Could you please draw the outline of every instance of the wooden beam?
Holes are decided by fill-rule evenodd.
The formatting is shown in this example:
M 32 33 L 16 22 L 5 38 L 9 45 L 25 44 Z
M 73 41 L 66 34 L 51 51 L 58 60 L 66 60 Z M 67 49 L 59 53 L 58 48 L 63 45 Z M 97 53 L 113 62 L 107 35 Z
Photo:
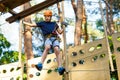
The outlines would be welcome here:
M 25 17 L 29 15 L 39 11 L 48 7 L 58 2 L 62 1 L 64 0 L 53 0 L 49 1 L 51 0 L 47 0 L 34 6 L 21 12 L 16 15 L 10 17 L 5 20 L 8 21 L 10 23 L 11 23 L 17 20 Z
M 9 13 L 13 14 L 11 15 L 16 15 L 17 13 L 15 11 L 11 10 L 9 10 Z
M 3 10 L 3 6 L 4 4 L 4 9 L 9 8 L 7 9 L 11 10 L 29 1 L 31 0 L 1 0 L 0 3 L 0 12 L 5 12 L 7 10 Z
M 6 9 L 4 5 L 5 4 L 0 3 L 0 12 L 5 12 L 6 10 Z

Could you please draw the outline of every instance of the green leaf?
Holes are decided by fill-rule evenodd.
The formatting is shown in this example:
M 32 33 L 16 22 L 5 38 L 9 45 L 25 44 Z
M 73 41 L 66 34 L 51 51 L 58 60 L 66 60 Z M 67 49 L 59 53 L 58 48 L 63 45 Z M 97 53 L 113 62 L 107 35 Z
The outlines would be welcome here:
M 0 56 L 1 56 L 3 51 L 1 47 L 0 50 Z
M 9 42 L 7 41 L 5 41 L 5 46 L 8 48 L 11 46 Z

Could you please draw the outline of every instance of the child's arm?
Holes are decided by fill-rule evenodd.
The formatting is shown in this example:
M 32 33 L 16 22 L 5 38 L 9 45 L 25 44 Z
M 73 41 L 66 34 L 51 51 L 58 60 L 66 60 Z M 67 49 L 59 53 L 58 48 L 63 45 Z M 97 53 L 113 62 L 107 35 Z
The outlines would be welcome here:
M 61 34 L 63 33 L 63 29 L 58 28 L 57 31 L 60 35 Z
M 27 25 L 31 27 L 36 27 L 37 26 L 36 23 L 31 23 L 23 21 L 23 24 Z

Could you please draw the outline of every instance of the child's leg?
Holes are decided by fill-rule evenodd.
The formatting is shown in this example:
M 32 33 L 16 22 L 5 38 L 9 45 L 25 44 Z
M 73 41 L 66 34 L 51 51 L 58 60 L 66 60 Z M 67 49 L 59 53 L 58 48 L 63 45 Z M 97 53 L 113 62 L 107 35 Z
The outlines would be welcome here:
M 62 66 L 62 62 L 61 58 L 60 51 L 58 46 L 57 46 L 55 47 L 54 48 L 54 52 L 56 56 L 57 64 L 58 62 L 58 67 L 61 67 Z
M 49 51 L 51 47 L 52 43 L 50 39 L 51 38 L 47 38 L 45 41 L 45 45 L 44 43 L 45 47 L 45 48 L 42 55 L 41 62 L 41 63 L 45 63 L 44 62 Z
M 62 59 L 60 53 L 59 45 L 59 41 L 57 40 L 56 40 L 53 45 L 55 54 L 56 54 L 56 58 L 58 63 L 58 71 L 60 75 L 64 74 L 65 69 L 62 65 Z
M 48 39 L 50 38 L 46 39 L 45 44 L 45 48 L 43 52 L 41 60 L 36 66 L 37 69 L 40 70 L 42 69 L 44 61 L 45 61 L 47 54 L 49 51 L 51 47 L 50 44 L 51 46 L 51 41 Z
M 51 46 L 50 45 L 46 45 L 44 51 L 42 55 L 41 62 L 43 64 L 46 58 L 47 54 L 49 51 Z
M 60 54 L 59 47 L 55 46 L 57 47 L 54 47 L 54 51 L 56 55 L 57 63 L 58 61 L 58 71 L 60 75 L 64 74 L 65 69 L 62 65 L 61 55 Z

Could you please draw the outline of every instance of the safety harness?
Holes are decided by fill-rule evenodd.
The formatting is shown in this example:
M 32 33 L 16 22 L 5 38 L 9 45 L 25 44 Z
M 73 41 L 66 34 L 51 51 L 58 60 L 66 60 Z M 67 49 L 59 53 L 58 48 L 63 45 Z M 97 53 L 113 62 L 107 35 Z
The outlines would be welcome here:
M 47 34 L 49 35 L 45 35 L 46 40 L 48 38 L 52 41 L 52 45 L 56 40 L 61 41 L 60 37 L 57 35 L 51 34 Z M 51 37 L 55 37 L 55 39 L 53 40 L 51 40 Z

